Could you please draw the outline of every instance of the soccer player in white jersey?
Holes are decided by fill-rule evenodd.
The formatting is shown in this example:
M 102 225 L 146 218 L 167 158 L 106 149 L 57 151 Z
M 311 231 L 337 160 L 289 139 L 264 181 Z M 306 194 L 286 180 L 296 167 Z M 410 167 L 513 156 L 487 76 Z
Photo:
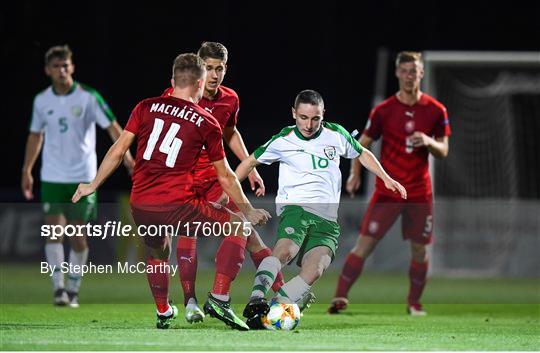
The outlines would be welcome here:
M 363 165 L 383 180 L 386 187 L 406 198 L 406 192 L 401 184 L 389 177 L 378 161 L 370 151 L 364 148 L 340 125 L 323 121 L 324 103 L 320 94 L 312 90 L 304 90 L 297 95 L 291 112 L 297 125 L 287 127 L 259 148 L 238 166 L 237 171 L 238 179 L 243 180 L 253 168 L 260 164 L 271 164 L 279 161 L 279 188 L 276 200 L 277 213 L 281 217 L 278 229 L 278 239 L 273 249 L 272 256 L 267 257 L 262 261 L 257 270 L 249 302 L 244 311 L 248 326 L 254 329 L 262 328 L 261 317 L 268 312 L 269 306 L 265 297 L 277 274 L 283 266 L 298 256 L 297 264 L 301 267 L 300 274 L 283 285 L 274 298 L 277 302 L 302 304 L 312 285 L 322 274 L 330 264 L 335 254 L 340 233 L 340 227 L 337 221 L 337 213 L 340 199 L 342 176 L 339 168 L 340 156 L 351 159 L 358 158 Z
M 74 66 L 72 59 L 72 52 L 68 45 L 51 47 L 45 54 L 45 72 L 53 84 L 35 96 L 32 119 L 27 140 L 21 184 L 22 192 L 27 200 L 33 199 L 33 181 L 32 170 L 43 144 L 41 175 L 41 200 L 45 217 L 44 224 L 66 226 L 67 224 L 78 225 L 86 224 L 90 219 L 95 218 L 97 200 L 95 195 L 88 196 L 80 203 L 72 205 L 71 198 L 79 183 L 92 181 L 96 174 L 97 162 L 95 148 L 96 123 L 108 132 L 114 142 L 120 136 L 122 129 L 104 100 L 98 92 L 87 86 L 73 80 Z M 55 239 L 50 237 L 46 239 L 45 251 L 46 259 L 49 265 L 56 269 L 52 276 L 54 291 L 54 304 L 78 307 L 78 294 L 82 277 L 76 267 L 71 266 L 66 287 L 63 273 L 59 271 L 61 263 L 64 262 L 63 237 Z M 81 266 L 86 263 L 88 256 L 88 248 L 85 236 L 74 236 L 69 238 L 71 248 L 69 256 L 69 264 Z M 123 161 L 130 174 L 134 164 L 133 159 L 129 153 Z

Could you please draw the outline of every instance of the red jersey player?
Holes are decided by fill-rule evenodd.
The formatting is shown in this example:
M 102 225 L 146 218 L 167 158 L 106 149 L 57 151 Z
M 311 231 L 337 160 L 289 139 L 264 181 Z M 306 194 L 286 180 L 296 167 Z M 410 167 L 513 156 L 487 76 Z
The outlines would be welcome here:
M 130 200 L 133 216 L 137 226 L 168 225 L 193 234 L 198 231 L 197 222 L 221 224 L 221 229 L 237 230 L 229 238 L 246 240 L 242 229 L 226 222 L 243 222 L 240 218 L 223 208 L 216 208 L 198 196 L 194 190 L 192 172 L 202 148 L 206 147 L 208 159 L 215 169 L 220 185 L 235 202 L 250 222 L 254 224 L 264 224 L 270 215 L 265 211 L 253 209 L 243 192 L 234 172 L 229 167 L 223 150 L 221 129 L 216 120 L 196 103 L 201 97 L 206 75 L 205 63 L 196 54 L 180 54 L 174 61 L 172 82 L 175 88 L 170 96 L 146 99 L 139 103 L 133 111 L 123 133 L 108 152 L 100 166 L 95 179 L 89 184 L 80 184 L 73 197 L 73 202 L 77 202 L 82 196 L 92 194 L 116 168 L 134 140 L 138 140 L 132 190 Z M 147 256 L 147 277 L 157 308 L 157 328 L 166 329 L 178 313 L 178 309 L 168 303 L 169 261 L 171 242 L 170 233 L 158 236 L 144 236 Z M 205 305 L 209 313 L 234 328 L 244 330 L 249 329 L 230 309 L 230 298 L 211 291 Z
M 228 51 L 223 44 L 215 42 L 204 42 L 197 53 L 204 61 L 208 72 L 203 95 L 198 104 L 215 117 L 222 129 L 224 139 L 235 155 L 242 161 L 249 156 L 241 135 L 236 127 L 239 108 L 239 98 L 235 91 L 221 84 L 224 78 L 227 67 Z M 245 246 L 257 268 L 264 258 L 271 255 L 271 251 L 264 243 L 256 231 L 252 229 L 252 235 L 248 237 L 247 244 L 239 244 L 235 238 L 224 238 L 216 254 L 216 270 L 221 282 L 225 284 L 235 278 L 240 269 L 237 263 L 243 263 Z M 179 273 L 184 294 L 185 316 L 187 322 L 192 323 L 204 320 L 204 314 L 198 306 L 195 294 L 195 286 L 197 267 L 196 237 L 183 236 L 178 239 L 177 246 L 177 259 L 179 266 Z M 239 210 L 223 190 L 217 179 L 216 173 L 209 159 L 208 151 L 203 148 L 193 172 L 194 188 L 198 195 L 209 201 L 223 204 L 235 212 Z M 255 169 L 248 176 L 252 190 L 259 196 L 263 196 L 265 191 L 264 182 Z M 283 276 L 279 273 L 272 287 L 275 292 L 283 285 Z M 164 91 L 163 96 L 171 94 L 173 88 L 169 88 Z M 213 288 L 216 293 L 224 292 L 222 288 Z
M 411 251 L 412 257 L 409 271 L 410 283 L 407 310 L 411 315 L 426 315 L 420 303 L 420 298 L 425 285 L 428 266 L 426 247 L 431 241 L 433 225 L 432 192 L 428 162 L 429 153 L 438 158 L 445 158 L 448 153 L 448 138 L 450 131 L 446 108 L 435 99 L 420 91 L 420 82 L 423 76 L 423 63 L 420 52 L 400 52 L 396 60 L 396 76 L 399 81 L 399 90 L 397 94 L 387 99 L 373 109 L 370 115 L 367 126 L 359 140 L 363 146 L 369 147 L 373 141 L 382 137 L 381 163 L 391 177 L 401 182 L 408 192 L 408 199 L 404 200 L 388 192 L 379 178 L 376 182 L 376 188 L 362 222 L 358 242 L 348 255 L 338 283 L 334 299 L 328 311 L 333 314 L 345 309 L 348 303 L 348 291 L 361 273 L 365 259 L 370 255 L 378 242 L 390 228 L 400 214 L 402 218 L 402 237 L 411 241 Z M 348 192 L 352 194 L 360 187 L 360 164 L 355 162 L 351 167 L 351 171 L 346 187 Z

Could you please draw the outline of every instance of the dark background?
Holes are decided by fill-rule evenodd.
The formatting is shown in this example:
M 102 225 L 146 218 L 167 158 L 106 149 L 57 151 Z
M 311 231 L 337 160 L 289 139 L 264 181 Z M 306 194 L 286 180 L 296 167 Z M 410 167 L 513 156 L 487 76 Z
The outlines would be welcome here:
M 372 103 L 377 48 L 386 47 L 392 56 L 400 50 L 426 50 L 527 51 L 540 49 L 540 10 L 538 4 L 524 4 L 513 1 L 498 5 L 493 3 L 419 2 L 390 1 L 374 3 L 359 2 L 353 7 L 352 2 L 322 1 L 274 3 L 225 1 L 188 3 L 184 1 L 165 3 L 158 1 L 142 3 L 110 2 L 47 2 L 20 1 L 10 5 L 3 4 L 0 19 L 2 35 L 3 96 L 7 98 L 2 105 L 2 149 L 7 168 L 0 173 L 2 198 L 12 201 L 22 200 L 19 189 L 20 176 L 34 95 L 50 84 L 43 71 L 43 55 L 50 46 L 68 43 L 74 52 L 75 79 L 96 88 L 110 105 L 121 125 L 125 124 L 132 108 L 142 99 L 160 94 L 169 84 L 172 61 L 178 53 L 198 50 L 202 41 L 220 41 L 229 49 L 229 68 L 224 83 L 237 91 L 242 101 L 238 127 L 250 152 L 283 127 L 292 123 L 290 108 L 297 91 L 308 88 L 318 90 L 326 100 L 326 120 L 338 122 L 350 130 L 363 128 Z M 125 170 L 120 170 L 103 187 L 104 191 L 129 190 L 130 186 Z M 277 167 L 262 167 L 261 172 L 271 194 L 277 190 Z M 100 161 L 110 143 L 110 138 L 103 132 L 98 132 L 98 157 Z M 388 63 L 387 96 L 397 89 L 392 66 Z M 34 176 L 39 177 L 39 163 L 34 170 Z M 348 169 L 349 163 L 345 161 L 342 169 Z

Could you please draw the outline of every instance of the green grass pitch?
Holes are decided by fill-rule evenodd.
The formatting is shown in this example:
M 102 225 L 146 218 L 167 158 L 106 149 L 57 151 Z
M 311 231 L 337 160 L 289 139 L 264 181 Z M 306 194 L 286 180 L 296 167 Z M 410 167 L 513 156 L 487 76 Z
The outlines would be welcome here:
M 66 351 L 85 350 L 204 351 L 298 351 L 419 350 L 540 351 L 540 282 L 536 279 L 430 279 L 424 297 L 425 307 L 430 314 L 425 317 L 410 317 L 405 314 L 404 298 L 408 287 L 406 274 L 394 275 L 364 275 L 351 292 L 352 306 L 343 314 L 331 316 L 325 312 L 335 286 L 337 273 L 328 272 L 314 288 L 318 303 L 306 311 L 297 330 L 292 332 L 253 331 L 249 332 L 232 331 L 219 321 L 208 317 L 203 324 L 189 325 L 184 321 L 182 308 L 178 322 L 168 331 L 155 330 L 155 311 L 145 277 L 141 275 L 89 275 L 84 278 L 81 293 L 81 307 L 77 309 L 57 308 L 50 304 L 52 298 L 49 278 L 39 274 L 38 264 L 30 266 L 2 266 L 0 270 L 0 350 L 57 350 Z M 252 271 L 247 265 L 235 283 L 232 293 L 235 310 L 240 313 L 249 294 Z M 212 271 L 200 271 L 198 279 L 198 296 L 202 301 L 212 281 Z M 172 278 L 171 283 L 171 298 L 177 302 L 182 299 L 178 278 Z

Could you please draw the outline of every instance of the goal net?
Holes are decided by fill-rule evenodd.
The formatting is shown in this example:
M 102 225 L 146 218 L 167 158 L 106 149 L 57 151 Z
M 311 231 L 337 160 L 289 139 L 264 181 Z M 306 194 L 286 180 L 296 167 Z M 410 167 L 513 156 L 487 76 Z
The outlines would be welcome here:
M 433 272 L 466 275 L 507 275 L 540 276 L 540 264 L 537 254 L 540 242 L 540 52 L 448 52 L 428 51 L 424 53 L 425 64 L 424 91 L 441 101 L 448 109 L 452 133 L 450 140 L 450 152 L 447 159 L 431 163 L 436 199 L 436 243 L 433 249 Z

